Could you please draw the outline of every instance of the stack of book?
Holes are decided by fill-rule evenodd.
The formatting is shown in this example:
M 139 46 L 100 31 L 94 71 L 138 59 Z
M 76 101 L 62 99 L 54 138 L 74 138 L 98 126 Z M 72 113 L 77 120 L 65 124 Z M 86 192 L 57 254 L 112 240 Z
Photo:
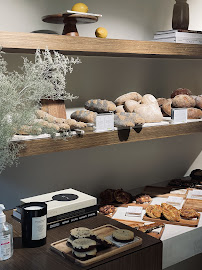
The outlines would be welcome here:
M 20 221 L 21 221 L 21 216 L 22 206 L 24 203 L 35 202 L 47 202 L 47 229 L 55 228 L 56 227 L 84 219 L 92 217 L 97 215 L 98 206 L 97 205 L 97 198 L 78 191 L 73 189 L 68 189 L 32 197 L 20 200 L 22 204 L 13 209 L 13 217 Z
M 165 31 L 158 31 L 154 36 L 154 41 L 165 42 L 183 43 L 194 44 L 202 44 L 202 31 L 186 30 L 169 30 Z

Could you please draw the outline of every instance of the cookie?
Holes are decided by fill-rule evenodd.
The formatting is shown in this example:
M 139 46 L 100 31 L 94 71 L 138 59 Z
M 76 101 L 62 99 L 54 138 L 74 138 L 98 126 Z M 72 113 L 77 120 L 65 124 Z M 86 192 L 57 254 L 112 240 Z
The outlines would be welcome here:
M 112 246 L 113 245 L 111 241 L 108 240 L 101 236 L 97 235 L 95 236 L 95 240 L 99 245 L 98 244 L 97 248 L 102 249 L 108 248 Z
M 73 239 L 86 238 L 90 238 L 94 235 L 92 231 L 89 229 L 85 227 L 77 227 L 79 228 L 75 228 L 70 231 L 70 234 L 72 238 Z
M 89 251 L 94 249 L 96 246 L 96 241 L 88 238 L 79 238 L 74 240 L 71 242 L 72 248 L 75 250 L 73 251 L 84 252 Z
M 134 232 L 129 230 L 123 229 L 117 229 L 119 230 L 115 230 L 112 234 L 112 236 L 115 241 L 122 242 L 128 242 L 133 240 L 134 238 Z
M 82 260 L 87 260 L 96 256 L 97 252 L 97 249 L 95 248 L 89 251 L 84 252 L 80 252 L 73 250 L 72 251 L 73 254 L 77 259 Z

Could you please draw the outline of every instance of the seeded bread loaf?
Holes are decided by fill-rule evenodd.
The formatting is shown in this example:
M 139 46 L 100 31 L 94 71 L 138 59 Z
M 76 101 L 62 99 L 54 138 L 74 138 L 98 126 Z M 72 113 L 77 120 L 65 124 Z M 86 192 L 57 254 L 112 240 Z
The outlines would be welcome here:
M 111 112 L 109 111 L 114 111 L 116 110 L 116 106 L 112 101 L 97 99 L 90 99 L 92 100 L 88 100 L 85 104 L 85 108 L 88 110 L 100 113 Z
M 114 123 L 116 127 L 120 127 L 124 128 L 124 127 L 128 128 L 131 127 L 135 127 L 135 125 L 141 125 L 145 123 L 145 120 L 137 114 L 135 113 L 116 113 L 114 117 Z
M 81 121 L 87 123 L 94 123 L 96 122 L 96 118 L 97 114 L 98 113 L 87 110 L 78 110 L 76 111 L 71 114 L 71 118 L 76 120 L 77 121 Z

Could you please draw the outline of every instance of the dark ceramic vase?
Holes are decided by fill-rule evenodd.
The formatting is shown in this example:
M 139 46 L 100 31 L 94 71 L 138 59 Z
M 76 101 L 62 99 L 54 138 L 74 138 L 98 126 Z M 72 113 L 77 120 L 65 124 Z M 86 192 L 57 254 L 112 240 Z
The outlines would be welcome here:
M 188 30 L 189 24 L 189 5 L 187 4 L 187 0 L 175 0 L 176 2 L 173 9 L 172 27 L 175 30 L 180 30 L 178 29 L 184 30 Z

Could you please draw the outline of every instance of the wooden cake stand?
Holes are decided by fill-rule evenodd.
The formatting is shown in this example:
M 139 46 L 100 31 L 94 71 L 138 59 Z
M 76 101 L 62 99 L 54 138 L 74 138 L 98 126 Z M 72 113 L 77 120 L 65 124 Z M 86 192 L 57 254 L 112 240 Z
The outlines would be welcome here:
M 42 21 L 47 23 L 60 24 L 64 24 L 64 27 L 62 35 L 75 36 L 79 36 L 78 31 L 76 25 L 79 24 L 93 23 L 98 21 L 98 17 L 97 16 L 81 14 L 71 14 L 65 13 L 63 14 L 59 14 L 47 15 L 43 17 L 42 16 Z
M 80 24 L 93 23 L 98 21 L 98 17 L 97 16 L 81 14 L 70 14 L 66 13 L 64 14 L 59 14 L 47 15 L 43 17 L 42 16 L 42 21 L 47 23 L 60 24 L 64 24 L 64 27 L 62 35 L 73 36 L 79 36 L 78 30 L 77 29 L 76 24 Z M 56 117 L 62 118 L 66 118 L 66 110 L 64 101 L 43 100 L 41 103 L 42 103 L 42 110 L 43 110 Z

